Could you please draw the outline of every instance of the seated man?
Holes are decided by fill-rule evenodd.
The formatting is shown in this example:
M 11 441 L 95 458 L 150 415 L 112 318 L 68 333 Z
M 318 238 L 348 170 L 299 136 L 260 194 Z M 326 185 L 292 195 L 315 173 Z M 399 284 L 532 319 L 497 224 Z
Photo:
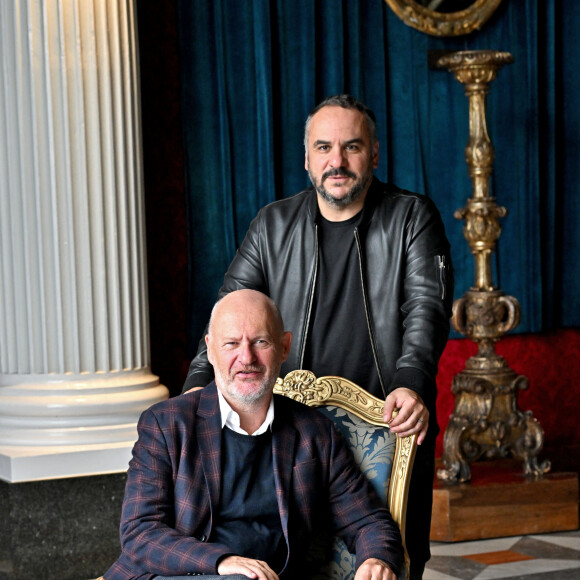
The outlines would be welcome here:
M 264 580 L 307 578 L 309 571 L 305 556 L 312 539 L 321 528 L 343 538 L 357 558 L 356 580 L 395 580 L 404 559 L 400 531 L 358 468 L 332 422 L 313 409 L 285 397 L 273 396 L 272 391 L 283 360 L 288 356 L 291 339 L 273 302 L 261 292 L 245 289 L 228 294 L 214 306 L 206 339 L 209 359 L 215 370 L 215 382 L 203 389 L 156 404 L 142 414 L 138 426 L 138 437 L 129 468 L 121 522 L 122 555 L 106 573 L 105 580 L 168 578 L 202 575 L 209 579 L 226 576 Z

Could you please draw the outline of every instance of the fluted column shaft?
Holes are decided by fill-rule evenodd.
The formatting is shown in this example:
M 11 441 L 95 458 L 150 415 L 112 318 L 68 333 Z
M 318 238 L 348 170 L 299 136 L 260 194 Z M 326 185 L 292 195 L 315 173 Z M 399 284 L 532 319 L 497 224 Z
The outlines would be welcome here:
M 167 397 L 167 391 L 149 369 L 149 341 L 139 101 L 135 11 L 133 0 L 18 0 L 0 3 L 0 272 L 0 478 L 15 481 L 125 470 L 139 414 L 154 402 Z

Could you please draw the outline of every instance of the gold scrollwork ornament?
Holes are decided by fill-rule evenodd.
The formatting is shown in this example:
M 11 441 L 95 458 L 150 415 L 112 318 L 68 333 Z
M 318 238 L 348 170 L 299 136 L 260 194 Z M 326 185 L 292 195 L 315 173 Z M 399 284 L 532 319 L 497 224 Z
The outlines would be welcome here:
M 429 35 L 447 37 L 465 35 L 481 28 L 486 21 L 490 18 L 501 2 L 501 0 L 475 0 L 466 8 L 452 12 L 445 12 L 438 10 L 437 6 L 442 3 L 435 0 L 386 0 L 387 4 L 400 19 L 407 25 Z

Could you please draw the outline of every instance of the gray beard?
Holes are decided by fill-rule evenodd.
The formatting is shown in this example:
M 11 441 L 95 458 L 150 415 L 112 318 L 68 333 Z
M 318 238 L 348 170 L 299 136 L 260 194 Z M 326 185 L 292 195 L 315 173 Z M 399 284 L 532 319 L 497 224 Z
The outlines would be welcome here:
M 360 198 L 370 183 L 373 176 L 372 172 L 367 176 L 363 176 L 357 180 L 347 195 L 342 198 L 338 199 L 332 196 L 325 188 L 323 184 L 326 177 L 332 175 L 330 171 L 322 176 L 320 183 L 317 184 L 310 171 L 308 171 L 311 182 L 322 199 L 332 206 L 340 208 L 347 207 Z M 342 174 L 348 175 L 350 177 L 354 176 L 349 172 L 343 172 Z
M 261 386 L 254 393 L 248 394 L 244 394 L 240 393 L 233 388 L 233 380 L 228 376 L 226 376 L 219 371 L 214 369 L 216 381 L 226 397 L 229 397 L 237 403 L 247 408 L 251 407 L 251 405 L 264 398 L 268 393 L 272 393 L 273 385 L 279 373 L 275 373 L 273 381 L 270 376 L 264 377 Z

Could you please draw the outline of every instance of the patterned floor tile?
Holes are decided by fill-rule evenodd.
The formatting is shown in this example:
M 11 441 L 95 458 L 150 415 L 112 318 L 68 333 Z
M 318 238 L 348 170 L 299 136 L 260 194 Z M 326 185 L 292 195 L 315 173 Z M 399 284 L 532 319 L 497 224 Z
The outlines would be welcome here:
M 428 563 L 424 576 L 424 580 L 435 580 L 436 576 L 427 576 L 427 572 L 434 572 L 446 575 L 445 578 L 458 578 L 462 580 L 472 580 L 487 567 L 480 563 L 467 560 L 461 557 L 443 556 L 433 556 Z
M 528 536 L 531 538 L 569 548 L 580 552 L 580 530 L 562 534 L 557 533 L 544 535 Z
M 523 562 L 511 563 L 489 566 L 472 580 L 488 580 L 504 578 L 526 577 L 532 574 L 545 574 L 549 572 L 556 572 L 576 570 L 577 574 L 580 570 L 580 564 L 574 561 L 534 559 Z
M 432 555 L 462 556 L 472 554 L 491 552 L 504 550 L 508 550 L 522 538 L 522 536 L 513 536 L 515 537 L 490 539 L 486 540 L 451 543 L 431 543 L 431 551 Z
M 433 542 L 431 546 L 432 558 L 428 563 L 423 580 L 492 580 L 506 578 L 513 580 L 580 580 L 580 531 L 528 536 L 521 536 L 455 543 L 443 543 Z
M 452 576 L 448 574 L 442 573 L 429 568 L 430 569 L 426 569 L 423 575 L 423 580 L 465 580 L 458 576 Z
M 504 550 L 493 552 L 481 553 L 463 556 L 463 558 L 475 561 L 482 564 L 489 565 L 505 564 L 511 562 L 516 562 L 528 560 L 537 558 L 535 556 L 523 554 L 513 550 Z
M 511 550 L 524 554 L 538 558 L 544 558 L 566 560 L 580 560 L 580 538 L 577 538 L 578 544 L 577 548 L 567 546 L 562 543 L 557 543 L 553 541 L 547 536 L 530 536 L 522 538 L 512 546 Z

